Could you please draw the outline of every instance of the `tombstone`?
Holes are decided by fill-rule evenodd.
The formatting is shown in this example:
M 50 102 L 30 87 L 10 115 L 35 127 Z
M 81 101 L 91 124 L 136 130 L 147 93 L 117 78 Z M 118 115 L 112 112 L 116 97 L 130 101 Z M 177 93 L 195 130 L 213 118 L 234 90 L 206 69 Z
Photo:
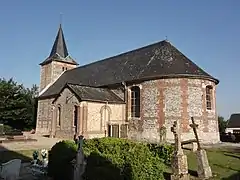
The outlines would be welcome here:
M 164 144 L 166 141 L 166 127 L 164 126 L 163 125 L 160 129 L 160 143 Z
M 196 153 L 198 166 L 198 171 L 197 169 L 198 177 L 201 179 L 207 179 L 211 177 L 212 177 L 212 173 L 211 168 L 209 165 L 208 158 L 205 150 L 201 148 L 201 147 L 198 136 L 197 132 L 197 128 L 198 126 L 199 125 L 195 124 L 194 119 L 195 118 L 191 117 L 192 124 L 190 124 L 190 126 L 193 130 L 195 137 L 197 141 L 197 149 Z
M 188 168 L 187 157 L 188 156 L 184 155 L 181 145 L 181 134 L 179 124 L 177 121 L 174 121 L 174 124 L 172 128 L 171 126 L 171 130 L 173 133 L 174 134 L 175 148 L 171 164 L 173 173 L 171 176 L 171 180 L 189 180 Z
M 75 142 L 78 144 L 78 148 L 76 158 L 76 163 L 74 167 L 74 180 L 82 180 L 82 176 L 85 170 L 86 163 L 84 159 L 83 146 L 83 136 L 79 136 L 78 138 L 80 138 Z

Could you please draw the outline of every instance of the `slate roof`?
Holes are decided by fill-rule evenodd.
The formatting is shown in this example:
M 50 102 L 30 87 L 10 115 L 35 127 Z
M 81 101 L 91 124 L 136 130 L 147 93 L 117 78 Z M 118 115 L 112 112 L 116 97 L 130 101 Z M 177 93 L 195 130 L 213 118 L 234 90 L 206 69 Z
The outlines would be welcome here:
M 236 114 L 232 114 L 230 117 L 227 127 L 230 128 L 240 128 L 240 113 Z
M 101 87 L 116 84 L 123 82 L 129 82 L 139 80 L 147 80 L 156 78 L 177 77 L 196 77 L 208 79 L 213 81 L 217 84 L 219 81 L 207 73 L 199 67 L 184 55 L 169 42 L 167 41 L 162 41 L 137 49 L 112 57 L 108 58 L 64 72 L 59 79 L 42 94 L 41 94 L 40 98 L 44 98 L 58 94 L 61 88 L 67 83 L 79 84 L 80 85 L 96 87 Z
M 110 90 L 105 88 L 99 88 L 84 86 L 77 85 L 71 84 L 66 84 L 66 85 L 63 89 L 66 87 L 67 87 L 79 98 L 83 101 L 92 101 L 114 103 L 118 103 L 123 104 L 124 102 L 123 100 Z
M 42 65 L 46 64 L 54 60 L 57 61 L 66 62 L 71 64 L 75 64 L 78 65 L 78 63 L 72 59 L 69 55 L 65 41 L 65 40 L 61 24 L 60 25 L 60 26 L 56 37 L 51 51 L 49 56 L 46 60 L 39 64 Z

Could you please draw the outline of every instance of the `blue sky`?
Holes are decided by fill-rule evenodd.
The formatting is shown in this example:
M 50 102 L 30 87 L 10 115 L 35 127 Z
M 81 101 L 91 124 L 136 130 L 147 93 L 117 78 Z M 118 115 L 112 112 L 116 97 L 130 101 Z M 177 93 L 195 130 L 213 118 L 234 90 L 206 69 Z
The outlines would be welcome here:
M 212 75 L 220 80 L 217 90 L 217 104 L 219 114 L 227 118 L 234 112 L 240 112 L 240 94 L 240 72 L 239 68 L 240 62 L 240 25 L 239 21 L 240 17 L 240 1 L 236 0 L 203 0 L 199 1 L 187 0 L 179 1 L 167 0 L 163 1 L 159 0 L 123 0 L 119 1 L 107 0 L 45 0 L 41 1 L 25 0 L 2 0 L 0 7 L 0 50 L 1 56 L 0 77 L 8 78 L 13 77 L 17 81 L 29 87 L 33 84 L 39 84 L 39 79 L 40 68 L 38 64 L 46 58 L 49 54 L 59 25 L 60 13 L 63 13 L 63 28 L 69 51 L 72 57 L 76 59 L 82 65 L 129 50 L 162 40 L 167 36 L 171 43 L 175 46 L 193 61 Z

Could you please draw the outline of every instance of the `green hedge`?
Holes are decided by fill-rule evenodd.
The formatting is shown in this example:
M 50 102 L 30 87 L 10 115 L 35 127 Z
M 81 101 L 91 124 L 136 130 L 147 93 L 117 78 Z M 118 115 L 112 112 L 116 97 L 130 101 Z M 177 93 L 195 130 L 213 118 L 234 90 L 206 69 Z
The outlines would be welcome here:
M 84 146 L 84 151 L 88 158 L 88 163 L 86 168 L 85 177 L 90 180 L 110 180 L 114 179 L 118 180 L 127 179 L 135 180 L 156 179 L 164 179 L 163 174 L 164 166 L 160 158 L 152 153 L 146 144 L 134 142 L 129 140 L 116 138 L 102 138 L 100 139 L 93 139 L 85 141 Z
M 54 145 L 49 152 L 49 157 L 48 170 L 48 174 L 51 178 L 52 176 L 54 180 L 68 180 L 72 179 L 73 171 L 72 165 L 71 161 L 75 158 L 77 150 L 77 147 L 73 141 L 64 140 L 64 141 L 59 142 Z
M 130 140 L 115 138 L 102 138 L 96 139 L 84 140 L 84 153 L 87 159 L 87 163 L 86 170 L 84 175 L 84 179 L 93 180 L 126 180 L 143 180 L 147 179 L 156 180 L 164 179 L 163 175 L 164 167 L 164 162 L 169 162 L 171 155 L 172 148 L 170 146 L 166 146 L 149 144 L 134 142 Z M 73 141 L 62 141 L 54 145 L 49 154 L 49 175 L 56 180 L 71 179 L 72 175 L 72 167 L 71 160 L 76 156 L 77 147 Z
M 170 165 L 172 157 L 174 151 L 174 147 L 171 145 L 166 144 L 162 145 L 156 144 L 148 144 L 148 146 L 151 152 L 152 152 L 157 156 L 164 161 L 165 164 Z

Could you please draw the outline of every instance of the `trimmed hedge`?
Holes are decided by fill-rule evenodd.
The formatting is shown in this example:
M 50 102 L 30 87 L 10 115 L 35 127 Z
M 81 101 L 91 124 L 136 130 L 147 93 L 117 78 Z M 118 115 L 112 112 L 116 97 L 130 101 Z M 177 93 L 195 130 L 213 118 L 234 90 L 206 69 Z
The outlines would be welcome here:
M 101 138 L 97 139 L 84 140 L 84 153 L 87 159 L 87 163 L 86 170 L 84 174 L 84 179 L 93 180 L 129 180 L 143 180 L 148 179 L 157 180 L 164 179 L 163 175 L 164 167 L 164 162 L 169 162 L 171 156 L 172 146 L 160 145 L 148 144 L 136 142 L 130 140 L 115 138 Z M 61 141 L 53 146 L 49 154 L 49 166 L 48 172 L 51 177 L 55 180 L 72 179 L 72 173 L 73 167 L 71 162 L 74 158 L 76 154 L 77 147 L 73 141 Z
M 146 144 L 134 142 L 129 140 L 116 138 L 103 138 L 99 139 L 93 139 L 85 141 L 84 146 L 84 152 L 88 158 L 87 165 L 84 177 L 90 180 L 110 180 L 114 179 L 116 180 L 129 179 L 133 180 L 158 179 L 164 179 L 163 174 L 164 167 L 163 162 L 159 157 L 154 155 L 150 150 Z
M 65 140 L 60 142 L 59 142 L 54 145 L 49 152 L 49 156 L 48 161 L 49 159 L 48 166 L 48 175 L 54 179 L 55 180 L 68 180 L 72 179 L 73 171 L 73 167 L 71 161 L 75 158 L 77 150 L 77 146 L 76 145 L 73 141 Z

